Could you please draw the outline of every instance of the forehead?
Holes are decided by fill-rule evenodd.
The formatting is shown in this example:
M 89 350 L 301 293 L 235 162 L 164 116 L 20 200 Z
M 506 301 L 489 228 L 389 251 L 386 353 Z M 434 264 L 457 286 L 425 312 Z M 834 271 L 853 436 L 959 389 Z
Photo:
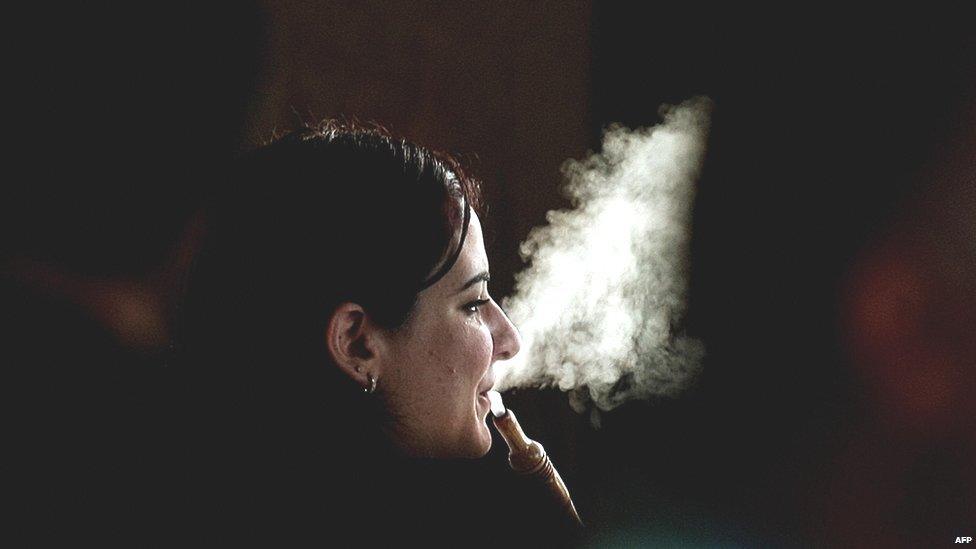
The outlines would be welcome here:
M 476 213 L 472 212 L 466 237 L 459 256 L 456 262 L 445 276 L 431 287 L 444 291 L 455 292 L 468 280 L 474 275 L 488 271 L 489 266 L 484 244 L 482 229 L 479 218 Z

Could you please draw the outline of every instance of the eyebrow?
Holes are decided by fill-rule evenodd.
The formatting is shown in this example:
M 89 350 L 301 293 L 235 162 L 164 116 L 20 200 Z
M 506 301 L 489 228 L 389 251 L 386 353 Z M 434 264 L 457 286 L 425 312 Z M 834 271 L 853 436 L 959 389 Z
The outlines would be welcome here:
M 458 293 L 463 291 L 475 284 L 482 281 L 487 282 L 490 280 L 490 276 L 487 271 L 483 271 L 472 278 L 466 282 L 463 286 L 459 288 Z

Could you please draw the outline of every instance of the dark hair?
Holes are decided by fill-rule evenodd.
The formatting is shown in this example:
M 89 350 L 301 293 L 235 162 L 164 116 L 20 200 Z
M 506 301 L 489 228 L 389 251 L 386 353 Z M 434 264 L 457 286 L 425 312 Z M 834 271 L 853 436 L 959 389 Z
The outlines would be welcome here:
M 257 459 L 309 472 L 329 449 L 328 430 L 339 428 L 354 434 L 364 451 L 378 435 L 383 412 L 375 395 L 365 398 L 361 388 L 331 363 L 325 344 L 325 327 L 335 307 L 344 302 L 358 302 L 377 324 L 395 330 L 409 315 L 420 291 L 442 277 L 455 263 L 466 236 L 471 210 L 480 211 L 480 186 L 451 157 L 394 137 L 380 127 L 328 122 L 320 126 L 297 131 L 249 153 L 236 162 L 226 185 L 214 196 L 206 212 L 207 234 L 190 273 L 181 318 L 182 375 L 190 393 L 189 417 L 202 439 L 203 454 L 227 455 L 251 444 L 249 463 Z
M 260 299 L 262 290 L 289 291 L 305 306 L 323 313 L 343 300 L 361 303 L 377 321 L 391 328 L 403 323 L 419 290 L 434 283 L 451 268 L 463 244 L 469 219 L 468 205 L 480 210 L 479 185 L 450 157 L 393 137 L 379 126 L 362 126 L 330 121 L 318 127 L 294 132 L 246 155 L 237 164 L 229 181 L 210 209 L 211 234 L 196 266 L 196 278 L 219 261 L 230 276 L 235 280 L 219 280 L 220 289 L 226 290 L 229 282 L 245 291 L 249 299 Z M 276 281 L 287 285 L 274 288 Z
M 328 121 L 317 127 L 294 132 L 244 156 L 234 167 L 229 183 L 215 196 L 207 215 L 209 234 L 191 272 L 183 323 L 184 343 L 196 336 L 213 337 L 212 317 L 201 334 L 193 316 L 218 315 L 233 310 L 232 320 L 272 311 L 305 321 L 324 322 L 335 306 L 348 300 L 363 305 L 373 320 L 393 329 L 404 322 L 420 290 L 436 282 L 454 265 L 466 236 L 471 208 L 480 213 L 480 185 L 451 157 L 396 138 L 380 127 Z

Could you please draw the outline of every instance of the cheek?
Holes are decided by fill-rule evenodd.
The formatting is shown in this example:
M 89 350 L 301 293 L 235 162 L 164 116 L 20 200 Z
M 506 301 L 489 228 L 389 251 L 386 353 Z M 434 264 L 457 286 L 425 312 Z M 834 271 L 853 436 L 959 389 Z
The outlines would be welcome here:
M 457 345 L 466 370 L 477 373 L 479 378 L 489 366 L 493 350 L 492 339 L 487 327 L 479 323 L 472 322 L 465 324 L 458 340 Z
M 476 322 L 463 322 L 443 332 L 436 345 L 431 351 L 431 356 L 443 375 L 443 382 L 466 394 L 473 386 L 477 385 L 485 374 L 490 363 L 493 349 L 491 336 L 486 327 Z
M 492 337 L 487 327 L 482 327 L 479 331 L 479 337 L 476 347 L 481 362 L 478 363 L 481 364 L 486 368 L 490 366 L 494 348 Z
M 402 355 L 399 362 L 401 379 L 406 394 L 401 395 L 409 399 L 420 398 L 426 401 L 424 405 L 452 409 L 467 405 L 467 398 L 484 376 L 490 364 L 493 351 L 492 337 L 487 327 L 476 320 L 454 322 L 432 326 L 430 331 L 407 345 L 410 350 Z M 453 398 L 429 399 L 433 395 L 453 395 Z

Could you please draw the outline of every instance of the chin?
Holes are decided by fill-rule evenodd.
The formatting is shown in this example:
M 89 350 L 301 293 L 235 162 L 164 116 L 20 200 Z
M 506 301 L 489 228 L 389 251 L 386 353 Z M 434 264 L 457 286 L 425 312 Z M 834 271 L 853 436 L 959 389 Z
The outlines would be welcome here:
M 476 459 L 481 458 L 488 454 L 492 444 L 492 436 L 484 419 L 477 427 L 477 430 L 464 446 L 463 453 L 463 457 L 471 459 Z

